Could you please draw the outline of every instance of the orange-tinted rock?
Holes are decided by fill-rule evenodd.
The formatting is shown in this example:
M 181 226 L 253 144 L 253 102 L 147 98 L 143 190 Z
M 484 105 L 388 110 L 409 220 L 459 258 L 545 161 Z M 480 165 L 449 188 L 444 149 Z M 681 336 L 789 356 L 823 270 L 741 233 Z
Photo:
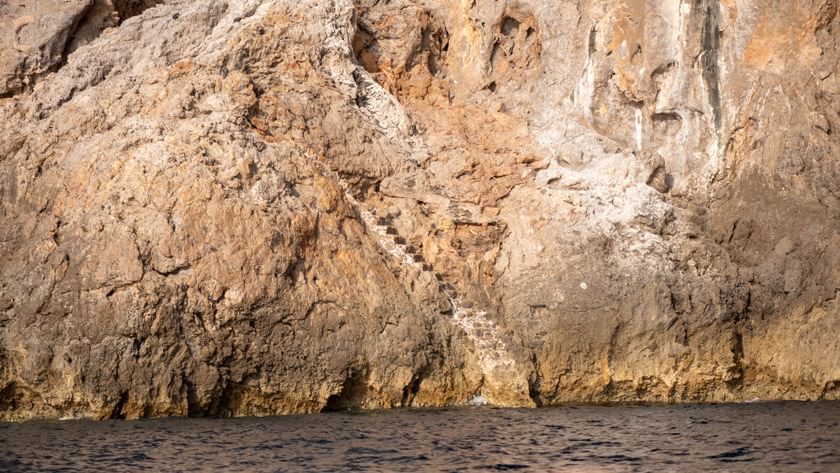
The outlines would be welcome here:
M 36 49 L 0 52 L 0 284 L 0 418 L 73 416 L 130 418 L 170 415 L 260 415 L 333 409 L 464 404 L 477 394 L 497 405 L 547 405 L 568 401 L 666 401 L 837 398 L 840 375 L 840 134 L 836 2 L 783 0 L 650 2 L 635 0 L 485 2 L 218 0 L 205 2 L 101 1 L 0 7 L 0 37 L 22 44 L 24 32 Z

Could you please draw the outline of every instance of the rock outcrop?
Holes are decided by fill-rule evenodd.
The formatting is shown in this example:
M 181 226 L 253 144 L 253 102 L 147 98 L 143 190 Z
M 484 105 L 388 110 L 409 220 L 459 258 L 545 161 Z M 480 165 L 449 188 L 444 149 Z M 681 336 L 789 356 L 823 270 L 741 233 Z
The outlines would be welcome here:
M 747 399 L 840 399 L 840 97 L 837 0 L 727 0 L 611 1 L 269 0 L 72 0 L 0 4 L 0 107 L 0 418 L 47 417 L 133 418 L 170 415 L 260 415 L 352 408 L 457 405 L 475 399 L 506 406 L 540 406 L 572 401 L 731 401 Z

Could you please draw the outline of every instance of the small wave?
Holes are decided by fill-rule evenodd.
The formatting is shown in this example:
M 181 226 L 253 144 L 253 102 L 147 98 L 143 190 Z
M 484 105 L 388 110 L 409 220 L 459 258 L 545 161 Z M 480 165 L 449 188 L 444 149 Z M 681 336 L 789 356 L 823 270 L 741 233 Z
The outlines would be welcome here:
M 487 400 L 484 396 L 480 395 L 476 395 L 471 399 L 468 402 L 469 405 L 474 406 L 484 406 L 488 405 L 488 401 Z

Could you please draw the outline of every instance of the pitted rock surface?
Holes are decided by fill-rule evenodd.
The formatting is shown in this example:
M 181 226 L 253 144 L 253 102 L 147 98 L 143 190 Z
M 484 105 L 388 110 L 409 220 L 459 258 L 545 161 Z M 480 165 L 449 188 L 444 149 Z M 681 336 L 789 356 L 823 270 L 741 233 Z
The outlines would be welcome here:
M 365 0 L 78 0 L 5 2 L 0 9 L 0 134 L 0 418 L 134 418 L 173 415 L 263 415 L 351 408 L 459 405 L 478 398 L 502 406 L 540 406 L 572 401 L 731 401 L 759 399 L 838 399 L 840 393 L 840 66 L 837 0 L 631 0 L 517 1 Z

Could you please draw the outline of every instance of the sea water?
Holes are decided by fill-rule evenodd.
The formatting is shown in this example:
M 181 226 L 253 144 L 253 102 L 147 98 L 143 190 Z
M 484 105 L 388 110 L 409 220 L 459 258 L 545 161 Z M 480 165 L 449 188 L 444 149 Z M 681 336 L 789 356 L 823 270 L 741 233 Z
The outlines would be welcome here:
M 59 421 L 0 424 L 0 471 L 459 471 L 526 470 L 534 471 L 607 472 L 657 471 L 662 472 L 714 471 L 719 472 L 840 472 L 840 402 L 807 403 L 786 402 L 713 405 L 628 406 L 571 406 L 541 409 L 499 409 L 488 407 L 349 412 L 264 418 L 211 419 L 168 419 L 137 421 Z

